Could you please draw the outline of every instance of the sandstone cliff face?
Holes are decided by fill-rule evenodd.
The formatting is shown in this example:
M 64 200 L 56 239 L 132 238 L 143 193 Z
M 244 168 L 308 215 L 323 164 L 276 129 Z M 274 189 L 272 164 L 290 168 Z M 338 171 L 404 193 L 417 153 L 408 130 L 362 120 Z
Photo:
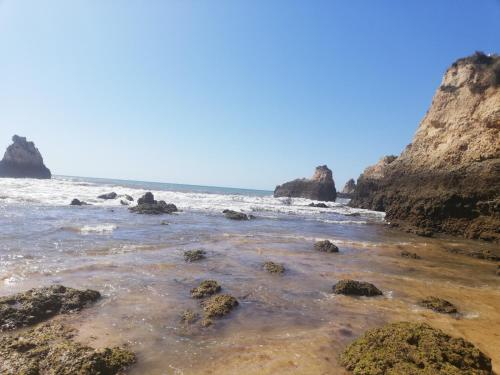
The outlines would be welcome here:
M 35 178 L 46 179 L 51 178 L 51 171 L 43 164 L 43 159 L 39 151 L 35 146 L 33 142 L 28 142 L 25 137 L 21 137 L 14 135 L 12 139 L 13 144 L 8 147 L 4 155 L 4 157 L 0 162 L 0 177 L 29 178 Z
M 323 201 L 335 201 L 336 197 L 336 190 L 332 175 L 332 171 L 325 165 L 317 167 L 313 176 L 311 179 L 297 179 L 283 184 L 276 187 L 274 194 L 275 197 L 299 197 Z
M 360 176 L 351 206 L 387 211 L 387 220 L 400 225 L 408 225 L 424 234 L 440 231 L 467 237 L 498 241 L 500 237 L 500 55 L 488 56 L 478 53 L 473 56 L 458 60 L 448 69 L 427 113 L 421 123 L 411 144 L 395 159 L 384 159 L 375 166 L 369 168 Z

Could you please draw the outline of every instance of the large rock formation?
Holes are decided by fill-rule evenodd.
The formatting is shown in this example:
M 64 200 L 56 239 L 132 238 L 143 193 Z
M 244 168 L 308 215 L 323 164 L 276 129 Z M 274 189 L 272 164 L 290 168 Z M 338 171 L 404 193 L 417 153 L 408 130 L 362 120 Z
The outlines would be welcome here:
M 356 186 L 355 180 L 351 178 L 351 179 L 347 181 L 342 191 L 342 194 L 353 194 L 355 190 Z
M 487 56 L 481 53 L 458 60 L 448 69 L 427 113 L 421 123 L 412 141 L 398 158 L 386 158 L 374 166 L 369 168 L 360 176 L 351 206 L 386 211 L 386 220 L 424 234 L 430 234 L 437 231 L 473 238 L 498 241 L 500 237 L 500 55 Z
M 12 139 L 13 144 L 8 147 L 4 155 L 4 157 L 0 162 L 0 177 L 27 178 L 32 178 L 47 179 L 51 178 L 51 171 L 43 164 L 43 159 L 39 151 L 35 146 L 33 142 L 28 142 L 25 137 L 14 135 Z
M 335 201 L 336 197 L 336 190 L 332 175 L 332 171 L 325 165 L 317 167 L 314 174 L 311 179 L 297 179 L 277 186 L 274 192 L 274 197 L 299 197 L 323 201 Z

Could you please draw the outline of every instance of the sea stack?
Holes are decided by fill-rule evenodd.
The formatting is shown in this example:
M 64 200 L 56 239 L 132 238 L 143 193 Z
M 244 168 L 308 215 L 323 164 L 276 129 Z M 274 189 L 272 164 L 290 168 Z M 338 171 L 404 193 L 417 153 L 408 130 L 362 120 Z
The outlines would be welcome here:
M 287 182 L 281 185 L 277 186 L 274 192 L 274 197 L 299 197 L 322 201 L 335 201 L 336 197 L 336 191 L 334 181 L 332 175 L 332 171 L 325 165 L 317 166 L 314 174 L 311 179 L 302 178 Z
M 7 149 L 2 160 L 0 162 L 0 177 L 21 178 L 26 178 L 51 179 L 51 171 L 43 164 L 43 159 L 39 151 L 35 146 L 33 142 L 28 142 L 25 137 L 14 135 L 12 139 L 13 143 Z
M 440 232 L 498 242 L 500 238 L 500 56 L 477 53 L 472 56 L 460 59 L 448 69 L 434 97 L 430 108 L 418 128 L 413 140 L 398 158 L 384 159 L 375 166 L 367 169 L 359 178 L 351 206 L 386 211 L 386 220 L 415 232 L 429 234 Z

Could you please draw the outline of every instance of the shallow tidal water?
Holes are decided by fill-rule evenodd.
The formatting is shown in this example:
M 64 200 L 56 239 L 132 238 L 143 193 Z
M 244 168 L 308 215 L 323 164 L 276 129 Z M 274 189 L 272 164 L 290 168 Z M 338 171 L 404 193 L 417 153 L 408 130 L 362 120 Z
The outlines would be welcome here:
M 500 371 L 500 277 L 495 275 L 497 264 L 447 252 L 451 248 L 485 248 L 498 252 L 498 245 L 447 238 L 427 239 L 389 229 L 380 213 L 351 209 L 341 204 L 325 209 L 307 207 L 309 200 L 273 199 L 268 192 L 214 191 L 120 182 L 60 178 L 49 181 L 0 179 L 0 295 L 7 295 L 31 288 L 58 283 L 73 287 L 97 289 L 104 295 L 101 301 L 81 312 L 56 318 L 79 330 L 77 339 L 93 347 L 125 345 L 138 354 L 138 362 L 126 373 L 134 375 L 211 374 L 346 374 L 338 364 L 338 356 L 344 347 L 367 329 L 400 320 L 424 321 L 454 336 L 464 337 L 492 358 L 495 373 Z M 202 313 L 198 301 L 190 298 L 190 290 L 204 279 L 215 279 L 222 285 L 222 292 L 235 296 L 240 304 L 233 312 L 210 327 L 183 324 L 179 316 L 186 308 Z M 120 194 L 130 194 L 136 199 L 147 190 L 152 190 L 158 198 L 176 204 L 182 211 L 174 215 L 148 216 L 132 214 L 118 201 L 99 201 L 96 196 L 113 190 Z M 331 294 L 332 286 L 343 277 L 372 282 L 385 293 L 381 298 L 355 298 Z M 444 298 L 455 304 L 461 313 L 456 316 L 443 315 L 418 307 L 415 301 L 429 294 Z M 225 219 L 221 213 L 224 208 L 242 210 L 258 217 L 254 220 L 241 222 Z M 341 249 L 336 255 L 313 251 L 314 241 L 328 238 Z M 267 274 L 261 266 L 267 260 L 283 263 L 287 270 L 283 276 Z M 199 262 L 185 263 L 182 252 L 192 249 L 204 249 L 208 258 Z M 67 206 L 72 197 L 82 199 L 94 205 L 81 207 Z M 418 253 L 423 259 L 406 259 L 399 256 L 402 249 Z

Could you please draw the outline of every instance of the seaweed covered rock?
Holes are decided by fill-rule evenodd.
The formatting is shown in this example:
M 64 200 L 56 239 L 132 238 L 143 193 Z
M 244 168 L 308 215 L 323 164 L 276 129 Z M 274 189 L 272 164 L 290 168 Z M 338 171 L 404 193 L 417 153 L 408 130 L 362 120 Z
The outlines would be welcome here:
M 347 347 L 340 357 L 340 363 L 355 375 L 406 375 L 453 374 L 492 375 L 492 369 L 491 360 L 472 344 L 461 338 L 455 338 L 424 323 L 399 322 L 387 325 L 383 327 L 369 330 Z
M 252 218 L 252 216 L 239 212 L 233 210 L 225 209 L 223 212 L 226 218 L 233 220 L 248 220 Z
M 224 294 L 213 296 L 212 297 L 202 302 L 202 306 L 204 311 L 205 319 L 210 319 L 218 317 L 222 317 L 228 314 L 239 304 L 237 300 L 232 296 Z
M 129 208 L 130 211 L 135 213 L 142 214 L 158 215 L 161 214 L 170 214 L 178 211 L 177 207 L 173 204 L 169 203 L 168 205 L 164 200 L 156 201 L 153 195 L 151 192 L 148 192 L 143 195 L 143 197 L 139 198 L 136 206 Z
M 187 262 L 193 262 L 204 259 L 206 254 L 207 253 L 203 250 L 200 249 L 196 250 L 189 250 L 184 252 L 184 260 Z
M 83 375 L 111 375 L 120 374 L 126 368 L 135 362 L 135 355 L 128 350 L 120 347 L 96 349 L 83 345 L 73 340 L 74 332 L 58 323 L 45 323 L 40 326 L 23 332 L 0 337 L 0 373 L 6 375 L 72 375 L 76 374 Z
M 337 195 L 334 181 L 332 175 L 332 171 L 325 165 L 316 167 L 314 175 L 309 179 L 303 178 L 290 181 L 276 187 L 274 193 L 274 197 L 298 197 L 321 201 L 335 201 Z
M 12 139 L 13 143 L 7 149 L 2 160 L 0 162 L 0 177 L 21 178 L 51 179 L 51 172 L 44 164 L 43 159 L 39 151 L 35 146 L 33 142 L 28 142 L 26 138 L 14 135 Z
M 418 304 L 423 307 L 430 309 L 436 312 L 448 314 L 453 314 L 458 312 L 457 308 L 453 304 L 448 301 L 438 297 L 432 296 L 419 300 Z
M 314 249 L 317 251 L 329 253 L 334 253 L 339 252 L 339 251 L 338 247 L 328 240 L 322 240 L 324 241 L 319 241 L 314 244 Z
M 410 251 L 403 250 L 402 252 L 401 250 L 400 256 L 405 258 L 412 259 L 421 259 L 421 257 L 417 254 L 413 252 L 408 252 Z
M 213 280 L 203 280 L 198 287 L 192 289 L 191 292 L 191 296 L 194 298 L 202 298 L 207 297 L 213 295 L 217 293 L 221 290 L 221 287 L 217 281 Z
M 264 263 L 263 268 L 268 272 L 272 274 L 283 274 L 285 271 L 284 265 L 270 261 Z
M 7 330 L 30 325 L 40 322 L 60 313 L 65 313 L 80 310 L 88 304 L 97 301 L 100 297 L 100 293 L 93 290 L 79 290 L 58 285 L 33 289 L 10 296 L 0 297 L 0 331 Z
M 374 168 L 368 168 L 358 179 L 351 206 L 375 210 L 385 211 L 387 220 L 405 230 L 428 236 L 436 232 L 443 232 L 464 237 L 492 241 L 500 241 L 500 141 L 500 56 L 477 53 L 471 56 L 457 60 L 446 72 L 440 86 L 435 93 L 432 103 L 419 126 L 412 141 L 397 159 L 387 160 Z
M 191 324 L 195 322 L 199 319 L 199 314 L 190 309 L 185 309 L 181 314 L 181 322 L 187 325 Z
M 332 287 L 335 294 L 351 295 L 358 296 L 378 296 L 384 294 L 377 287 L 370 283 L 361 281 L 357 281 L 348 279 L 337 281 L 339 282 Z

